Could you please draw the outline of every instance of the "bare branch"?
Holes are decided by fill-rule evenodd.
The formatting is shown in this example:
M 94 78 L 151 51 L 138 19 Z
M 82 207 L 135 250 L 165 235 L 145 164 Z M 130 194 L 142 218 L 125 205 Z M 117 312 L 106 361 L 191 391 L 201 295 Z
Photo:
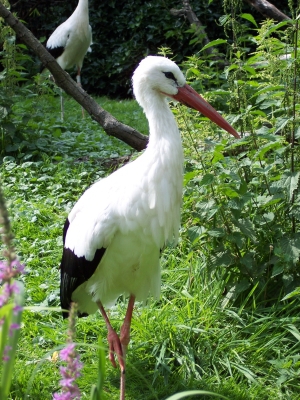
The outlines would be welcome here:
M 244 0 L 245 2 L 249 4 L 253 7 L 265 17 L 267 18 L 271 18 L 275 20 L 280 22 L 286 20 L 290 20 L 291 18 L 286 15 L 279 10 L 272 4 L 266 0 Z
M 79 87 L 73 79 L 58 65 L 56 61 L 44 47 L 26 27 L 0 2 L 0 16 L 3 17 L 6 22 L 17 34 L 21 41 L 25 43 L 40 59 L 43 64 L 51 73 L 55 79 L 56 84 L 77 101 L 89 113 L 91 117 L 101 125 L 106 133 L 123 141 L 135 149 L 139 151 L 144 149 L 148 142 L 148 138 L 136 130 L 120 122 L 96 103 L 83 89 Z

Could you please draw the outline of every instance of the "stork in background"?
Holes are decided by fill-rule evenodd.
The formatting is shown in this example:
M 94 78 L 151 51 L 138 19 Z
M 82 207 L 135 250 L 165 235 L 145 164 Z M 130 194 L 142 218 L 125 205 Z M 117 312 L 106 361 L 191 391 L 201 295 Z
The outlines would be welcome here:
M 91 51 L 92 39 L 92 30 L 89 24 L 89 15 L 88 0 L 79 0 L 77 7 L 71 16 L 63 23 L 56 28 L 49 38 L 46 44 L 46 48 L 55 59 L 62 69 L 67 70 L 71 68 L 75 65 L 77 69 L 77 73 L 76 80 L 78 85 L 81 86 L 81 71 L 84 58 L 87 52 Z M 63 98 L 61 92 L 61 116 L 63 121 L 64 117 Z
M 133 90 L 136 98 L 148 118 L 150 134 L 147 149 L 137 159 L 92 185 L 81 197 L 71 211 L 64 225 L 63 238 L 64 245 L 61 263 L 61 279 L 60 294 L 62 310 L 69 310 L 71 302 L 77 302 L 80 317 L 92 313 L 99 309 L 105 321 L 108 330 L 109 358 L 112 364 L 116 367 L 115 354 L 121 369 L 120 400 L 125 399 L 125 371 L 126 353 L 130 338 L 130 327 L 135 300 L 145 301 L 149 295 L 159 298 L 161 285 L 160 254 L 168 242 L 177 242 L 180 223 L 180 211 L 182 199 L 183 164 L 183 152 L 180 134 L 174 117 L 166 100 L 167 96 L 199 111 L 238 139 L 238 133 L 197 92 L 187 85 L 184 76 L 176 64 L 167 58 L 155 56 L 149 56 L 142 60 L 133 75 Z M 113 305 L 117 298 L 124 293 L 129 296 L 128 307 L 119 337 L 113 328 L 104 308 Z M 64 317 L 68 317 L 68 312 L 64 312 Z

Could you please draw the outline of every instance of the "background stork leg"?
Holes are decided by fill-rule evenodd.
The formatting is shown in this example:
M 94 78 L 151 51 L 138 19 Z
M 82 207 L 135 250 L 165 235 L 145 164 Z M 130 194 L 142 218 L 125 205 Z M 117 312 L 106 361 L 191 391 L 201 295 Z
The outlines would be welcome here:
M 63 91 L 60 87 L 60 97 L 61 113 L 61 120 L 64 121 L 64 102 L 63 95 Z
M 81 82 L 81 71 L 80 67 L 78 67 L 77 71 L 76 82 L 77 80 L 77 85 L 80 87 L 82 87 Z M 82 106 L 82 116 L 84 119 L 85 114 L 84 116 L 84 109 Z

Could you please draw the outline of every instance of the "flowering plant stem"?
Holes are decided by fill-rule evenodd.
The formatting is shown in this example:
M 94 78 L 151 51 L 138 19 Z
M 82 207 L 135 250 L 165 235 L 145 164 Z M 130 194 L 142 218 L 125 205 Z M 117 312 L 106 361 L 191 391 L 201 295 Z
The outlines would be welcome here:
M 0 355 L 2 363 L 2 368 L 0 392 L 0 400 L 6 400 L 8 397 L 10 389 L 15 358 L 20 330 L 19 328 L 21 324 L 22 314 L 22 309 L 25 299 L 25 292 L 23 284 L 20 282 L 16 282 L 18 290 L 14 298 L 14 303 L 9 303 L 0 309 L 0 318 L 3 322 L 2 326 L 0 326 Z

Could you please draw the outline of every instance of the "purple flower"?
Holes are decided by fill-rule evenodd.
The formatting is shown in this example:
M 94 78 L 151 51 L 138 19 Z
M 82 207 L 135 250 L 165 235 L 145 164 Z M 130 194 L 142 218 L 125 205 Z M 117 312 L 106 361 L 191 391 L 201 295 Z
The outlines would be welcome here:
M 64 393 L 60 394 L 56 393 L 53 396 L 53 400 L 71 400 L 74 398 L 72 398 L 70 393 Z
M 62 394 L 55 393 L 53 396 L 53 400 L 71 400 L 80 399 L 80 392 L 75 380 L 77 378 L 81 375 L 82 364 L 79 360 L 79 356 L 75 350 L 75 343 L 69 343 L 65 348 L 60 351 L 60 359 L 66 362 L 67 366 L 60 367 L 60 371 L 62 378 L 60 382 L 62 389 Z
M 16 305 L 13 309 L 14 315 L 17 315 L 18 313 L 23 311 L 23 307 L 18 305 Z
M 61 360 L 66 361 L 68 361 L 70 357 L 72 358 L 74 353 L 75 347 L 75 343 L 71 343 L 66 347 L 60 351 L 60 356 Z
M 2 360 L 5 361 L 9 361 L 10 357 L 9 358 L 9 353 L 12 348 L 11 346 L 6 345 L 3 352 Z
M 19 329 L 20 329 L 20 324 L 14 323 L 12 323 L 9 328 L 9 336 L 12 336 L 13 335 L 13 331 Z

